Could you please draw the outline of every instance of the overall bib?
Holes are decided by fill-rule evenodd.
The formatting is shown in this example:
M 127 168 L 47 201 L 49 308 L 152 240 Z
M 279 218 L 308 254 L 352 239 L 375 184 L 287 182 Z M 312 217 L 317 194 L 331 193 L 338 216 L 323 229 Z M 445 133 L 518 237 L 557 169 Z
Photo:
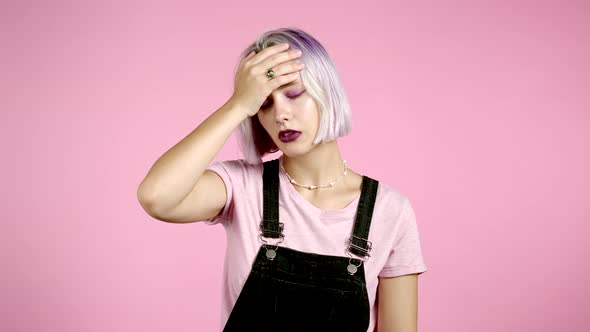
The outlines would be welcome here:
M 279 222 L 279 159 L 264 162 L 263 179 L 263 219 L 260 225 L 259 241 L 263 242 L 257 254 L 250 273 L 231 312 L 223 331 L 228 332 L 239 331 L 254 332 L 277 331 L 335 331 L 366 332 L 369 324 L 370 312 L 363 261 L 368 260 L 371 242 L 367 240 L 379 181 L 363 176 L 362 187 L 352 233 L 345 252 L 349 257 L 326 255 L 304 252 L 276 245 L 284 239 L 283 230 L 284 224 Z M 271 246 L 263 237 L 280 240 Z M 351 253 L 361 258 L 354 258 Z

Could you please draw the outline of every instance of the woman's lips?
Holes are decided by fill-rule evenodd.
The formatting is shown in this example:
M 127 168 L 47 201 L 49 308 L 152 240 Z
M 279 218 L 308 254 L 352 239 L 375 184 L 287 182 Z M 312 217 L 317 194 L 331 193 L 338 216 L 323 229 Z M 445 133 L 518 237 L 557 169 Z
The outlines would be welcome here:
M 301 132 L 293 130 L 286 130 L 279 132 L 279 140 L 280 140 L 285 143 L 293 141 L 297 139 L 301 134 Z

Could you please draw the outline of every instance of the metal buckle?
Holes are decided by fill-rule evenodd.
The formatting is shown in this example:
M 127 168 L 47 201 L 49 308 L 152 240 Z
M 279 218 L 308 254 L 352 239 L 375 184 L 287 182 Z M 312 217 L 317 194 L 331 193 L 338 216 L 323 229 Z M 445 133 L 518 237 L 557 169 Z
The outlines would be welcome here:
M 349 264 L 352 260 L 353 259 L 359 260 L 363 262 L 364 262 L 368 261 L 368 257 L 370 257 L 370 255 L 363 256 L 359 256 L 353 253 L 348 249 L 350 248 L 346 248 L 345 252 L 347 256 L 349 256 L 350 257 L 349 262 Z M 354 255 L 355 257 L 352 256 Z M 359 265 L 360 267 L 360 264 Z
M 261 243 L 264 243 L 262 244 L 266 246 L 265 247 L 269 244 L 269 242 L 265 240 L 263 235 L 261 234 L 259 234 L 258 238 Z M 281 234 L 278 241 L 275 243 L 274 244 L 275 246 L 279 244 L 280 243 L 282 243 L 284 239 L 284 235 L 282 234 Z
M 354 253 L 350 252 L 349 248 L 352 247 L 356 249 L 365 253 L 364 256 L 366 257 L 370 257 L 369 251 L 372 249 L 372 242 L 354 235 L 353 234 L 349 240 L 349 246 L 346 250 L 346 251 L 351 253 L 352 254 Z M 360 240 L 365 241 L 367 245 L 367 249 L 364 248 L 357 245 L 353 244 L 353 237 Z M 357 256 L 359 255 L 354 254 Z
M 260 224 L 259 227 L 261 232 L 258 236 L 260 242 L 264 244 L 265 248 L 269 242 L 263 238 L 267 238 L 263 235 L 265 231 L 274 234 L 278 234 L 279 236 L 279 241 L 274 244 L 275 246 L 283 242 L 284 238 L 284 234 L 282 233 L 284 228 L 284 224 L 280 222 L 279 223 L 279 231 L 267 230 L 263 227 L 264 223 L 264 219 Z M 275 239 L 277 238 L 273 238 L 271 239 Z
M 266 231 L 275 234 L 280 234 L 282 233 L 284 228 L 284 224 L 280 222 L 279 223 L 279 231 L 268 230 Z M 264 224 L 264 220 L 262 220 L 259 225 L 259 229 L 263 232 L 266 230 L 263 226 Z
M 359 267 L 363 264 L 363 262 L 367 261 L 367 259 L 363 258 L 356 258 L 352 257 L 353 252 L 352 254 L 347 248 L 345 252 L 350 258 L 349 257 L 349 262 L 347 267 L 347 271 L 349 275 L 353 275 L 357 272 Z M 359 262 L 359 264 L 357 265 L 353 263 L 353 259 L 358 260 Z

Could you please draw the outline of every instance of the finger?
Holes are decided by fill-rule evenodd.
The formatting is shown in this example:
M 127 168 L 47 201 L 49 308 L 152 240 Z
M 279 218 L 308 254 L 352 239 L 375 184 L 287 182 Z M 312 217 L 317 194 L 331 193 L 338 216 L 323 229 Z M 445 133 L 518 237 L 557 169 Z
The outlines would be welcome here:
M 275 77 L 283 75 L 301 71 L 305 66 L 304 62 L 297 60 L 293 60 L 286 62 L 282 63 L 277 66 L 272 68 L 274 72 Z
M 302 55 L 296 52 L 301 50 L 291 49 L 272 56 L 266 59 L 259 64 L 260 67 L 265 68 L 277 68 L 286 64 L 291 60 L 293 60 L 302 56 Z
M 274 78 L 269 81 L 270 82 L 271 90 L 275 90 L 281 86 L 296 80 L 299 76 L 299 71 L 279 76 Z
M 252 64 L 254 65 L 259 63 L 263 61 L 270 56 L 274 55 L 284 51 L 289 48 L 290 45 L 287 43 L 280 43 L 282 44 L 278 44 L 265 48 L 256 54 L 256 57 L 252 59 Z
M 255 50 L 252 50 L 250 53 L 240 60 L 239 65 L 241 66 L 247 61 L 254 55 L 256 54 Z

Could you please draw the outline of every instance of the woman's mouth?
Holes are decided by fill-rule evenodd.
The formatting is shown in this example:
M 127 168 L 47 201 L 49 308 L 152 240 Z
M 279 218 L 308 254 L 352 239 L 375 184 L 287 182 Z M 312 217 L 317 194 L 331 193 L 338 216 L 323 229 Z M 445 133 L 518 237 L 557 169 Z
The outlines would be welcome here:
M 291 142 L 297 139 L 301 134 L 301 132 L 294 130 L 284 130 L 280 132 L 279 131 L 278 139 L 285 143 Z

